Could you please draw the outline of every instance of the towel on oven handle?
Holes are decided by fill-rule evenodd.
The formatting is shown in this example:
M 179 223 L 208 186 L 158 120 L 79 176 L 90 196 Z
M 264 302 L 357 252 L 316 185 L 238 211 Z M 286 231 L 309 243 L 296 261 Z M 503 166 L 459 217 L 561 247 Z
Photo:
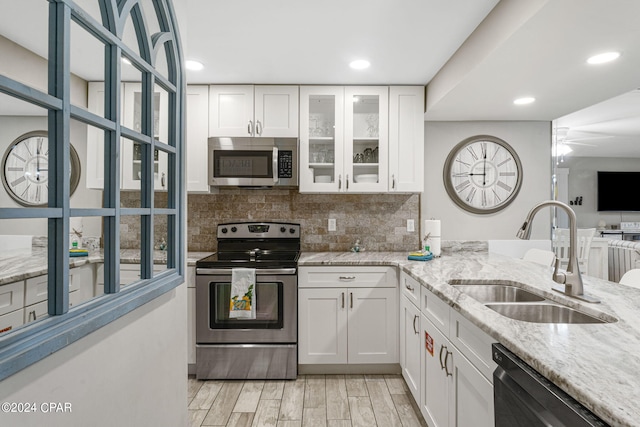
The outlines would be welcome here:
M 256 319 L 255 303 L 256 289 L 255 290 L 256 276 L 254 268 L 232 268 L 232 274 L 229 313 L 229 319 Z

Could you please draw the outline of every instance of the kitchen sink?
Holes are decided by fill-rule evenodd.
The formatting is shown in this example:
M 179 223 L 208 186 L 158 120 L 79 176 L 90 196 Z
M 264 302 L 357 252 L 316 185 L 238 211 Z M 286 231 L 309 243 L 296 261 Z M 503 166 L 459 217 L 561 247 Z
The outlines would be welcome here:
M 517 320 L 536 323 L 573 324 L 596 323 L 609 323 L 609 320 L 600 319 L 569 307 L 555 304 L 537 304 L 533 303 L 519 304 L 515 303 L 509 304 L 486 304 L 486 306 L 504 316 Z
M 506 317 L 522 321 L 536 323 L 567 324 L 597 324 L 617 322 L 616 318 L 603 313 L 595 315 L 591 315 L 551 300 L 518 286 L 522 284 L 515 282 L 480 281 L 456 280 L 449 282 L 454 288 L 483 304 L 487 307 Z
M 536 294 L 512 285 L 496 284 L 461 284 L 459 285 L 453 285 L 453 287 L 466 294 L 478 301 L 483 303 L 500 302 L 530 302 L 543 301 L 546 299 Z

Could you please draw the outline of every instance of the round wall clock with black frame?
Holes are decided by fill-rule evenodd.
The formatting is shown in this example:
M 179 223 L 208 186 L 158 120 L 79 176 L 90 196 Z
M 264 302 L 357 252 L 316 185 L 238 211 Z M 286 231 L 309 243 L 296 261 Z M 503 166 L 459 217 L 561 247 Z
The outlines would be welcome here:
M 48 206 L 48 190 L 49 152 L 48 135 L 46 131 L 33 131 L 20 136 L 9 145 L 2 159 L 2 181 L 5 188 L 10 197 L 22 206 L 33 207 Z M 72 195 L 78 186 L 80 176 L 80 163 L 78 155 L 74 147 L 70 144 L 70 191 Z
M 523 175 L 522 164 L 516 152 L 508 143 L 497 137 L 486 135 L 478 135 L 466 139 L 457 144 L 450 152 L 445 162 L 443 174 L 445 188 L 449 196 L 458 206 L 467 211 L 476 214 L 490 214 L 502 210 L 514 200 L 520 190 Z

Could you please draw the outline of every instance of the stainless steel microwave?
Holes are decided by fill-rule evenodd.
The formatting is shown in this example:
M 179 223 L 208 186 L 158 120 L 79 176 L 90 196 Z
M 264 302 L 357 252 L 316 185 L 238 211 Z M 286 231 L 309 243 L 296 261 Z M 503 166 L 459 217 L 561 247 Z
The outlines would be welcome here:
M 298 138 L 222 138 L 217 137 L 208 139 L 208 158 L 209 172 L 208 178 L 210 186 L 241 186 L 260 187 L 283 186 L 298 186 Z

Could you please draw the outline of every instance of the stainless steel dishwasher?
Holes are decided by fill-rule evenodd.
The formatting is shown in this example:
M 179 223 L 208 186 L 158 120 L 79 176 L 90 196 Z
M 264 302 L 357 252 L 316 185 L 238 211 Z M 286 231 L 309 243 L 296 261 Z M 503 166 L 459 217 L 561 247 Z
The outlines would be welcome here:
M 500 344 L 493 344 L 493 359 L 498 366 L 493 375 L 494 387 L 495 427 L 562 427 L 609 426 L 607 424 L 562 390 L 528 365 Z

